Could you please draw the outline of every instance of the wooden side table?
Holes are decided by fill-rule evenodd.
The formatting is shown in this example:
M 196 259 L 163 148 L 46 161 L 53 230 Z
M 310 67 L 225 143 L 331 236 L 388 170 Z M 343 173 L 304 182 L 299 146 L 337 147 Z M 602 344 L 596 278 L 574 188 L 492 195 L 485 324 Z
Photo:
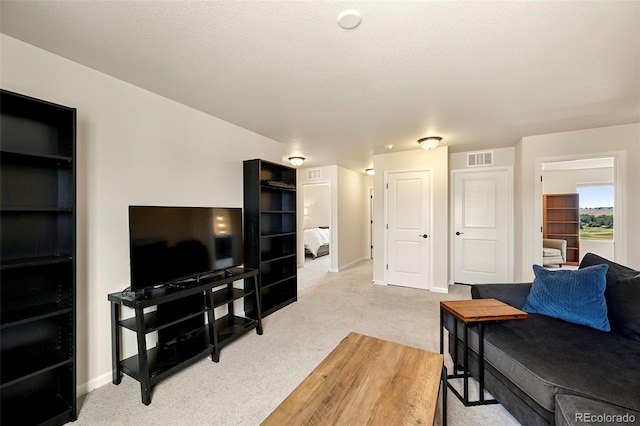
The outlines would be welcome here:
M 453 333 L 454 345 L 453 363 L 454 367 L 454 374 L 448 376 L 446 385 L 458 398 L 466 406 L 472 406 L 498 403 L 495 399 L 484 399 L 484 328 L 486 323 L 527 318 L 527 313 L 495 299 L 471 299 L 473 300 L 445 301 L 440 302 L 440 353 L 444 355 L 444 342 L 443 333 L 445 312 L 450 313 L 456 320 Z M 469 366 L 468 327 L 475 324 L 478 328 L 479 390 L 479 399 L 475 401 L 469 401 L 468 388 Z M 457 339 L 458 329 L 457 322 L 462 322 L 464 326 L 464 366 L 462 374 L 458 374 L 458 350 Z M 463 396 L 451 384 L 448 379 L 457 379 L 463 377 Z

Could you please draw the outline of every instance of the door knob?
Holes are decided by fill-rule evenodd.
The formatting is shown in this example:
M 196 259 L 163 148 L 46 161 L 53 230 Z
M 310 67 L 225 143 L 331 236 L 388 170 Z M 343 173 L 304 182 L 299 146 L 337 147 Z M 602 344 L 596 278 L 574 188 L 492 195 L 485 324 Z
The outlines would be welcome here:
M 418 235 L 418 236 L 426 239 L 427 237 L 428 239 L 428 235 L 426 234 L 421 234 L 423 235 Z
M 458 236 L 464 234 L 464 232 L 456 232 L 455 234 Z

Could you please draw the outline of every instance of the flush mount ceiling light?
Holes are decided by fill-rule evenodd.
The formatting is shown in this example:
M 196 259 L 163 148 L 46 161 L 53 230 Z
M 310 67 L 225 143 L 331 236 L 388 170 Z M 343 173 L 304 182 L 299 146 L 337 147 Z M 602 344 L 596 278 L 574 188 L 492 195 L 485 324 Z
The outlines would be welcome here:
M 301 165 L 304 163 L 305 159 L 304 157 L 298 156 L 291 156 L 293 157 L 289 157 L 288 159 L 291 165 L 296 166 L 296 167 Z
M 443 137 L 431 136 L 429 137 L 422 138 L 417 141 L 421 147 L 422 148 L 426 150 L 431 150 L 436 148 L 439 144 Z
M 393 144 L 387 144 L 385 146 L 384 144 L 384 148 L 387 150 L 389 150 L 393 149 Z
M 374 175 L 374 169 L 372 168 L 367 168 L 365 171 L 367 175 L 372 176 Z
M 353 29 L 357 27 L 361 23 L 362 19 L 360 12 L 356 10 L 350 9 L 351 10 L 346 10 L 342 12 L 338 15 L 337 21 L 339 26 L 344 29 Z

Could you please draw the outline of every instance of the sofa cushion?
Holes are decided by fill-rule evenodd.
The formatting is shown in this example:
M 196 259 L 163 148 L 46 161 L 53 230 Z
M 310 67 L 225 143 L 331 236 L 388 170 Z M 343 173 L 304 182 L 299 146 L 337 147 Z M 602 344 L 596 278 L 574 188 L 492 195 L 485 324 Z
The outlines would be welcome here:
M 592 253 L 587 253 L 583 258 L 578 269 L 600 264 L 604 264 L 608 265 L 607 278 L 607 286 L 604 294 L 608 308 L 608 315 L 612 331 L 626 336 L 636 340 L 640 340 L 640 315 L 638 311 L 640 308 L 640 279 L 637 278 L 640 272 Z
M 537 314 L 530 314 L 526 320 L 508 321 L 485 325 L 485 361 L 512 382 L 547 411 L 554 412 L 554 396 L 559 393 L 569 393 L 599 400 L 640 412 L 640 394 L 631 390 L 637 388 L 640 375 L 640 343 L 617 334 L 603 332 L 592 328 Z M 471 327 L 469 334 L 470 348 L 477 353 L 478 336 L 475 327 Z M 458 336 L 462 336 L 461 329 Z
M 599 401 L 574 395 L 562 394 L 556 394 L 555 421 L 555 426 L 575 426 L 587 424 L 600 426 L 617 424 L 615 425 L 633 424 L 640 419 L 640 412 L 623 408 L 621 407 Z
M 587 253 L 580 262 L 579 269 L 591 266 L 604 264 L 608 265 L 607 278 L 607 284 L 615 281 L 620 278 L 637 275 L 640 272 L 611 261 L 607 259 L 592 253 Z
M 640 273 L 636 276 L 621 278 L 607 286 L 605 293 L 608 307 L 608 316 L 612 331 L 613 331 L 640 342 Z
M 606 274 L 608 266 L 604 264 L 587 267 L 580 270 L 568 270 L 550 271 L 538 265 L 533 266 L 535 278 L 525 304 L 523 310 L 529 313 L 536 313 L 560 319 L 578 324 L 586 325 L 602 331 L 610 331 L 610 326 L 607 315 L 607 306 L 604 296 L 606 284 Z
M 532 283 L 506 283 L 504 284 L 476 284 L 471 287 L 471 295 L 473 299 L 490 298 L 494 298 L 507 304 L 520 309 L 524 306 L 527 297 L 531 289 Z

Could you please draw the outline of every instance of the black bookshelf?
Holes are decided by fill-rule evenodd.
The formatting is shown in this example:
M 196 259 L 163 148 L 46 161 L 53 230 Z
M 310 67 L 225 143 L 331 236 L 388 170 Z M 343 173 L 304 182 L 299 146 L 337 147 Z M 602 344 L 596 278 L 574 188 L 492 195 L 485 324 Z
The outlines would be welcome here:
M 296 169 L 260 159 L 246 160 L 243 165 L 244 205 L 244 232 L 245 266 L 260 270 L 258 279 L 260 290 L 261 312 L 264 317 L 297 300 L 297 264 L 296 251 L 297 245 L 296 222 Z M 256 305 L 250 300 L 245 299 L 245 310 L 250 316 L 255 317 Z M 252 283 L 247 282 L 247 287 Z
M 51 103 L 0 89 L 0 178 L 2 182 L 0 198 L 0 266 L 1 270 L 0 297 L 0 372 L 1 424 L 39 424 L 60 425 L 76 420 L 76 291 L 75 240 L 76 220 L 75 207 L 76 178 L 75 173 L 76 109 Z

